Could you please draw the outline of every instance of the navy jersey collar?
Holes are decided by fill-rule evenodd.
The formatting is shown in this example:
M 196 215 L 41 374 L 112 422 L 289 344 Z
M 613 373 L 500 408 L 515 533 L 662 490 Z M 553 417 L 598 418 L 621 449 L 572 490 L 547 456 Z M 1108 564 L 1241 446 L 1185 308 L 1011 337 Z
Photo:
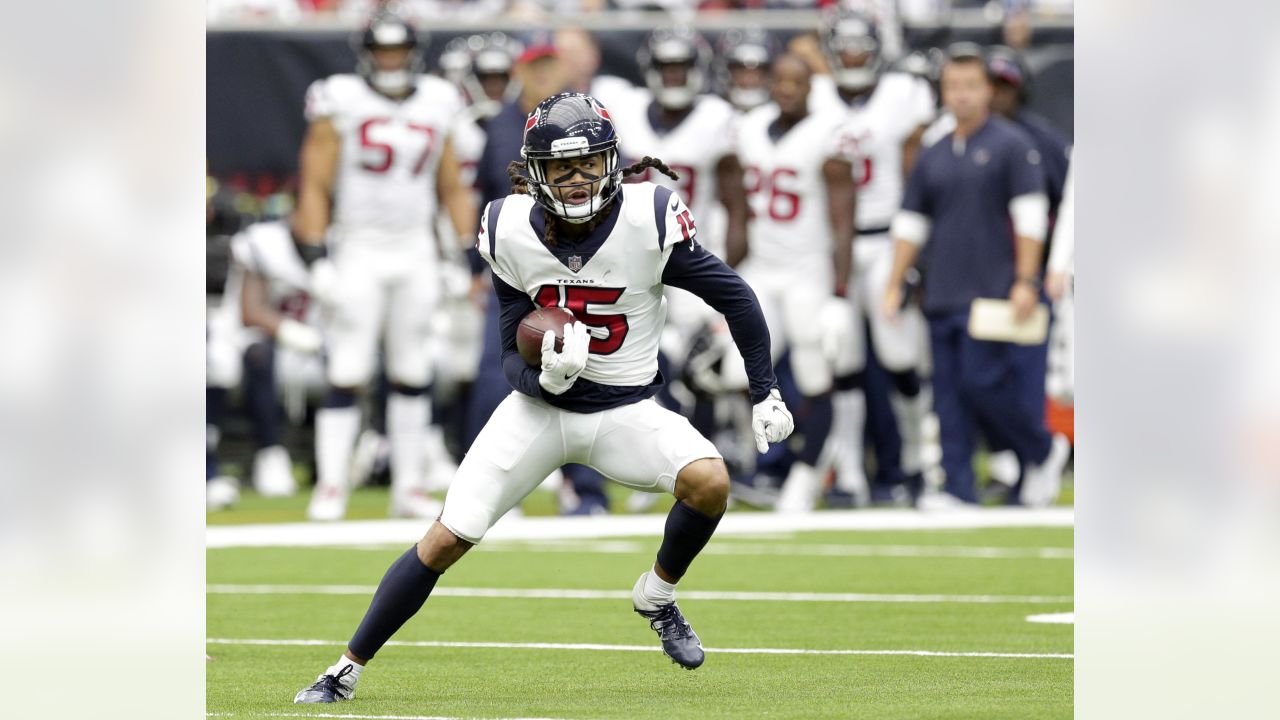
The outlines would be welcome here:
M 585 236 L 576 240 L 558 236 L 554 247 L 542 245 L 551 253 L 568 269 L 576 273 L 588 263 L 610 235 L 617 223 L 625 194 L 619 192 L 611 203 L 605 218 Z M 540 241 L 546 236 L 546 219 L 543 207 L 535 203 L 531 209 L 529 218 L 530 224 Z M 569 258 L 577 256 L 581 264 L 576 271 L 570 267 Z

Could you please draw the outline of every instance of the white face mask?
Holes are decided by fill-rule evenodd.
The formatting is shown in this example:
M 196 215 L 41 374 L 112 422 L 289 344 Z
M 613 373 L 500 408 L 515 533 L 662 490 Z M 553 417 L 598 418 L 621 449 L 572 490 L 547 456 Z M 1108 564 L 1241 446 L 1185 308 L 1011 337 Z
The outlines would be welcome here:
M 863 90 L 875 84 L 877 80 L 877 73 L 875 68 L 869 67 L 859 67 L 857 68 L 844 68 L 836 70 L 834 74 L 837 85 L 843 89 L 854 90 Z
M 380 92 L 391 95 L 403 94 L 409 90 L 412 79 L 412 75 L 408 69 L 399 69 L 390 71 L 376 70 L 370 75 L 370 83 Z
M 762 87 L 752 88 L 748 88 L 732 87 L 728 92 L 728 98 L 731 104 L 741 111 L 747 111 L 766 103 L 769 99 L 768 90 Z

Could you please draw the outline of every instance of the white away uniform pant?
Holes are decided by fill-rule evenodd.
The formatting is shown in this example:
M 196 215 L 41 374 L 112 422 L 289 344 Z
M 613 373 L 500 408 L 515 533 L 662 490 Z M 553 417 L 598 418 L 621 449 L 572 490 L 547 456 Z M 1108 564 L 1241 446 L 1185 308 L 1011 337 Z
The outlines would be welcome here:
M 740 273 L 756 293 L 770 331 L 771 353 L 775 365 L 785 349 L 789 348 L 791 368 L 799 391 L 809 398 L 831 390 L 833 378 L 831 362 L 824 351 L 823 325 L 817 319 L 817 313 L 833 297 L 830 273 L 783 273 L 748 262 Z
M 327 338 L 329 342 L 328 381 L 336 387 L 354 387 L 368 383 L 375 373 L 379 338 L 385 339 L 387 374 L 392 383 L 414 387 L 428 386 L 432 378 L 429 344 L 432 312 L 437 302 L 439 279 L 434 245 L 427 235 L 420 238 L 421 247 L 408 252 L 345 242 L 337 247 L 333 259 L 338 275 L 338 292 L 327 314 Z
M 497 520 L 535 489 L 552 471 L 567 463 L 581 463 L 597 470 L 610 479 L 635 490 L 674 493 L 677 473 L 696 459 L 722 457 L 713 444 L 698 433 L 684 417 L 666 409 L 651 399 L 595 413 L 572 413 L 514 391 L 498 407 L 466 455 L 449 490 L 440 522 L 458 537 L 476 544 Z
M 883 316 L 882 303 L 891 272 L 894 251 L 892 240 L 887 235 L 859 236 L 855 243 L 854 274 L 849 285 L 848 301 L 854 310 L 854 317 L 866 317 L 877 356 L 884 368 L 896 373 L 918 368 L 925 331 L 923 316 L 917 306 L 911 305 L 901 311 L 896 321 L 890 321 Z M 864 335 L 860 327 L 852 336 L 853 343 L 837 362 L 841 374 L 862 370 L 867 362 Z

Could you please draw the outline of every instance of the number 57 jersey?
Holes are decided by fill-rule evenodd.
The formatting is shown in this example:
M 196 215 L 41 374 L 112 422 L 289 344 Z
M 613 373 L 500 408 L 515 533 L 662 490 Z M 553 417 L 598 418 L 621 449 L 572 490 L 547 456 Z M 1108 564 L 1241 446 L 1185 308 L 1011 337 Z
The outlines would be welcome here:
M 678 248 L 690 249 L 696 233 L 692 215 L 676 193 L 647 182 L 624 184 L 605 217 L 587 236 L 573 243 L 562 237 L 553 248 L 544 244 L 544 209 L 526 195 L 511 195 L 486 206 L 476 246 L 499 280 L 527 294 L 538 307 L 559 306 L 568 308 L 591 329 L 590 355 L 581 377 L 596 383 L 614 386 L 646 386 L 656 378 L 659 339 L 667 317 L 662 278 L 667 261 Z
M 771 129 L 779 114 L 777 105 L 769 103 L 746 114 L 739 126 L 738 155 L 744 167 L 744 181 L 753 217 L 747 261 L 750 269 L 758 269 L 768 273 L 806 277 L 805 283 L 832 285 L 832 238 L 823 165 L 831 157 L 851 162 L 855 147 L 843 141 L 846 115 L 838 110 L 813 112 L 780 136 Z
M 335 179 L 333 217 L 338 242 L 357 240 L 385 243 L 387 236 L 408 236 L 420 239 L 429 231 L 436 212 L 436 172 L 448 133 L 463 104 L 460 94 L 451 84 L 437 77 L 418 75 L 413 93 L 398 101 L 374 91 L 364 79 L 354 74 L 339 74 L 314 82 L 307 91 L 305 113 L 308 122 L 330 119 L 342 142 Z

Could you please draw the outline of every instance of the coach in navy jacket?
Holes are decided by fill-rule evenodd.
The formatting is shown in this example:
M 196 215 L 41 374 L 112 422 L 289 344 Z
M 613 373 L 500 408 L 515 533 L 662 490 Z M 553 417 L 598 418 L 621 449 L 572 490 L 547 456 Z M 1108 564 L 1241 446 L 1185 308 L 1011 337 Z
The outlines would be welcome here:
M 1040 155 L 1026 133 L 1005 119 L 990 116 L 991 83 L 981 56 L 953 56 L 943 69 L 943 98 L 957 119 L 957 130 L 923 152 L 907 183 L 902 210 L 894 220 L 895 258 L 882 312 L 894 317 L 902 302 L 902 281 L 921 253 L 926 265 L 922 305 L 930 327 L 935 411 L 939 419 L 947 493 L 963 502 L 977 502 L 972 463 L 975 434 L 980 429 L 997 444 L 1014 449 L 1024 470 L 1024 485 L 1060 473 L 1066 452 L 1045 428 L 1043 408 L 1035 413 L 1023 400 L 1019 389 L 1038 379 L 1023 377 L 1035 367 L 1023 357 L 1035 348 L 974 340 L 967 332 L 970 305 L 976 298 L 1008 298 L 1020 320 L 1028 317 L 1039 301 L 1041 260 L 1048 215 L 1045 175 Z

